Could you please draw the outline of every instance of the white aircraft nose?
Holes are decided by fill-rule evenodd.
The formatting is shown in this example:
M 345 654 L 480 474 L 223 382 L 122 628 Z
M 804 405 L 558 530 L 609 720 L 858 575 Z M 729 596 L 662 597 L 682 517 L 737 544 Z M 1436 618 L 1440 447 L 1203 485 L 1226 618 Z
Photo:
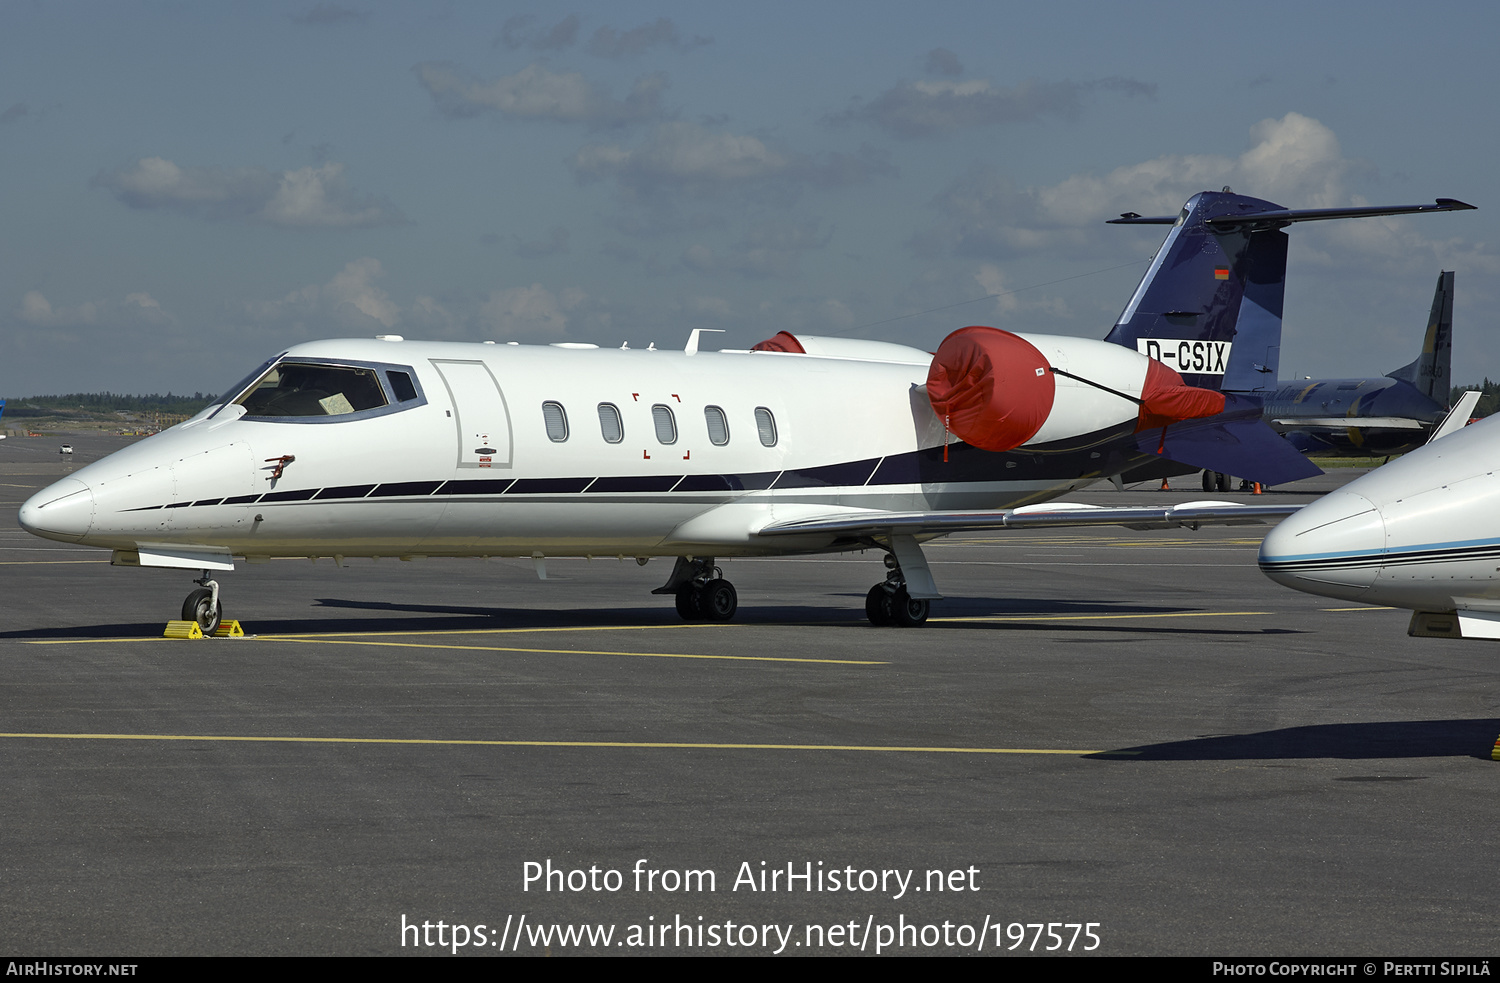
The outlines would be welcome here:
M 83 482 L 73 478 L 64 478 L 34 495 L 22 505 L 19 514 L 20 525 L 29 532 L 40 537 L 64 541 L 77 542 L 87 534 L 93 521 L 94 502 L 92 489 Z
M 1309 505 L 1277 525 L 1264 539 L 1259 554 L 1260 569 L 1273 580 L 1291 588 L 1321 595 L 1356 600 L 1375 581 L 1385 557 L 1386 533 L 1383 515 L 1370 500 L 1356 493 L 1336 491 Z

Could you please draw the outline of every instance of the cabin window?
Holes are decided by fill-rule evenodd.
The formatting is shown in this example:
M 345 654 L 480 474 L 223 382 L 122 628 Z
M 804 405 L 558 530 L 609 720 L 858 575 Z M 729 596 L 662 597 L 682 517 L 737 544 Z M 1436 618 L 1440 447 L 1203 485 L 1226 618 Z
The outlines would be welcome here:
M 667 445 L 674 444 L 677 439 L 677 432 L 674 415 L 670 407 L 662 404 L 657 404 L 652 407 L 652 413 L 656 436 L 659 442 Z
M 349 366 L 281 362 L 271 368 L 253 387 L 236 401 L 245 407 L 246 416 L 271 417 L 312 417 L 341 416 L 387 406 L 388 402 L 376 374 L 372 369 Z
M 760 442 L 767 447 L 772 447 L 777 444 L 778 436 L 774 417 L 770 410 L 764 407 L 757 407 L 754 412 Z
M 561 404 L 553 401 L 547 401 L 542 404 L 542 408 L 547 436 L 552 442 L 565 442 L 568 438 L 568 427 L 565 409 Z
M 622 420 L 619 410 L 613 403 L 599 403 L 598 412 L 601 431 L 604 440 L 609 443 L 620 443 L 624 437 Z
M 729 430 L 726 416 L 723 410 L 717 406 L 707 406 L 704 411 L 708 434 L 711 443 L 717 446 L 727 445 L 729 441 Z
M 392 391 L 398 401 L 403 402 L 417 399 L 417 391 L 409 374 L 403 371 L 387 370 L 386 375 Z

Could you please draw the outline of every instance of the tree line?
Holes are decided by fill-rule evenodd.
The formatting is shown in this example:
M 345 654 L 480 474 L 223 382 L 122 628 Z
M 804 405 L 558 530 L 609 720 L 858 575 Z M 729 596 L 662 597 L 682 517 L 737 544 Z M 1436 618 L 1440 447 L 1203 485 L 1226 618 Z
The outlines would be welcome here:
M 1450 406 L 1459 399 L 1463 392 L 1477 390 L 1483 393 L 1472 415 L 1477 418 L 1489 416 L 1500 410 L 1500 382 L 1492 382 L 1486 377 L 1482 384 L 1461 385 L 1453 387 L 1450 392 Z
M 134 395 L 103 392 L 99 393 L 79 393 L 13 398 L 6 401 L 5 417 L 82 417 L 102 415 L 113 415 L 119 412 L 147 414 L 193 415 L 210 404 L 217 398 L 212 394 L 195 393 L 191 395 L 159 394 Z

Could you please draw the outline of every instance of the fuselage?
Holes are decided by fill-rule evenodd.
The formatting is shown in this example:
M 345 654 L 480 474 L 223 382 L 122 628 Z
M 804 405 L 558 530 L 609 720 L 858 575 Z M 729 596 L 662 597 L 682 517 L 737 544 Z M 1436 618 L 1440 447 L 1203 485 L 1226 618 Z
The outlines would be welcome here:
M 1385 455 L 1409 452 L 1422 444 L 1430 431 L 1444 415 L 1447 409 L 1409 384 L 1391 377 L 1305 380 L 1282 383 L 1266 400 L 1264 418 L 1306 454 Z
M 1044 501 L 1143 459 L 1132 438 L 1138 408 L 1121 395 L 1058 377 L 1059 398 L 1040 433 L 1013 452 L 989 453 L 952 441 L 924 395 L 929 353 L 892 344 L 844 342 L 840 358 L 766 352 L 685 352 L 352 339 L 313 343 L 290 349 L 194 418 L 95 463 L 35 495 L 21 510 L 21 524 L 38 535 L 118 550 L 185 550 L 246 557 L 349 555 L 748 555 L 844 547 L 828 534 L 763 540 L 755 532 L 768 523 L 836 511 L 994 509 Z M 1027 336 L 1056 364 L 1139 397 L 1146 359 L 1118 346 L 1086 339 Z
M 1312 503 L 1273 529 L 1262 543 L 1259 566 L 1271 579 L 1298 590 L 1342 599 L 1428 611 L 1500 612 L 1500 508 L 1500 419 L 1489 419 L 1458 431 L 1379 468 Z

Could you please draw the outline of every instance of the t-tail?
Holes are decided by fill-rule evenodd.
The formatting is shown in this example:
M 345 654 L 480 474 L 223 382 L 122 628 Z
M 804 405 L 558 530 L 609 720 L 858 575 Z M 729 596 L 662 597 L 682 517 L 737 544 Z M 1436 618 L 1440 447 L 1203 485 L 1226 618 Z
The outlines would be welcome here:
M 1113 224 L 1160 224 L 1171 221 L 1173 226 L 1107 340 L 1136 350 L 1175 369 L 1189 385 L 1235 392 L 1274 390 L 1279 354 L 1288 240 L 1279 223 L 1245 221 L 1246 216 L 1287 211 L 1275 203 L 1225 192 L 1205 192 L 1192 196 L 1176 219 L 1124 215 Z
M 1287 254 L 1286 225 L 1302 221 L 1470 209 L 1474 206 L 1452 199 L 1437 199 L 1434 204 L 1292 210 L 1268 201 L 1235 194 L 1227 190 L 1194 194 L 1177 216 L 1147 217 L 1127 212 L 1110 224 L 1160 224 L 1173 226 L 1106 341 L 1136 350 L 1176 370 L 1189 385 L 1224 391 L 1228 397 L 1225 412 L 1218 417 L 1155 431 L 1156 452 L 1179 463 L 1276 484 L 1320 472 L 1260 419 L 1261 395 L 1273 392 L 1277 382 Z M 1442 330 L 1430 328 L 1433 385 L 1440 360 L 1445 372 L 1448 345 L 1439 346 Z M 1427 348 L 1414 366 L 1419 374 L 1427 356 Z
M 1440 406 L 1446 407 L 1450 404 L 1454 274 L 1451 270 L 1440 273 L 1435 292 L 1421 352 L 1416 360 L 1401 368 L 1387 373 L 1387 377 L 1408 383 Z

